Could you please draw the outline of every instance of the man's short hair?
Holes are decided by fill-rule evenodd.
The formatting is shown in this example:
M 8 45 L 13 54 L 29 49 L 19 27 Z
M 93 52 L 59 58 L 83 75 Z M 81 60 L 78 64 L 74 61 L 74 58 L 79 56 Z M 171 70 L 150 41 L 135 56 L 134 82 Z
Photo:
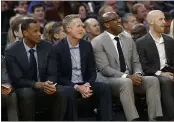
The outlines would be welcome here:
M 77 14 L 70 14 L 72 15 L 67 15 L 63 20 L 63 24 L 62 22 L 63 26 L 63 27 L 66 33 L 66 29 L 69 24 L 71 24 L 72 20 L 75 19 L 79 18 L 81 17 Z
M 127 23 L 128 21 L 128 17 L 131 16 L 135 16 L 131 13 L 127 13 L 125 14 L 124 15 L 121 19 L 122 21 L 122 23 Z
M 131 11 L 132 14 L 137 14 L 137 11 L 139 7 L 143 6 L 145 5 L 141 3 L 137 3 L 133 5 Z
M 21 30 L 23 34 L 23 31 L 28 29 L 31 23 L 37 23 L 37 21 L 33 19 L 23 19 L 22 25 L 21 26 Z
M 41 3 L 33 5 L 32 5 L 31 9 L 31 13 L 34 13 L 36 8 L 44 7 L 43 8 L 45 11 L 45 6 Z

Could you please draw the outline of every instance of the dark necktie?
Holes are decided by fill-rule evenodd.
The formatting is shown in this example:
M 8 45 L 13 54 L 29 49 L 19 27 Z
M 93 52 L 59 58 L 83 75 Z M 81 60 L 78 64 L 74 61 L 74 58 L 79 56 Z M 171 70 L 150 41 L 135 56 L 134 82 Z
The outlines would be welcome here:
M 120 43 L 119 38 L 117 37 L 113 38 L 117 41 L 117 47 L 119 55 L 120 67 L 121 72 L 125 72 L 126 70 L 126 66 L 123 53 Z
M 31 70 L 30 69 L 31 73 L 31 79 L 37 81 L 37 65 L 36 60 L 34 56 L 34 54 L 35 50 L 33 49 L 31 49 L 29 50 L 30 54 L 30 59 L 29 57 L 30 62 L 30 66 Z

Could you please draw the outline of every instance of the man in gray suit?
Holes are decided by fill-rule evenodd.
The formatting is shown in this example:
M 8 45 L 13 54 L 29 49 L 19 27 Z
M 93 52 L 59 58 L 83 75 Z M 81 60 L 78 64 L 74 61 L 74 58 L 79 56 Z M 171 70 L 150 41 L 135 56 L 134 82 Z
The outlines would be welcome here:
M 15 92 L 12 92 L 12 86 L 11 86 L 7 71 L 5 63 L 5 60 L 3 56 L 1 54 L 1 92 L 2 108 L 8 109 L 7 110 L 8 121 L 18 121 L 17 108 L 17 101 Z
M 147 102 L 148 108 L 148 112 L 149 120 L 153 120 L 157 117 L 163 116 L 162 111 L 160 97 L 160 91 L 159 82 L 157 78 L 152 76 L 141 76 L 143 75 L 141 65 L 139 61 L 139 58 L 134 41 L 130 38 L 119 33 L 121 33 L 122 32 L 121 21 L 118 15 L 114 12 L 107 12 L 102 15 L 102 22 L 106 30 L 101 34 L 92 40 L 97 67 L 100 71 L 98 75 L 98 79 L 103 79 L 102 82 L 107 82 L 112 85 L 113 93 L 113 95 L 118 96 L 120 96 L 120 98 L 127 120 L 137 120 L 139 117 L 138 113 L 135 106 L 134 97 L 134 92 L 143 94 L 146 93 Z M 97 80 L 100 81 L 102 80 Z

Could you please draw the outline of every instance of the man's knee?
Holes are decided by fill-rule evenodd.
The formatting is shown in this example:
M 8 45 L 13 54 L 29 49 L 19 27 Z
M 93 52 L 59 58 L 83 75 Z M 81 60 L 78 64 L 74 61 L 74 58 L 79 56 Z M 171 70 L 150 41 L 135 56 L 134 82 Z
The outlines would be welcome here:
M 154 87 L 159 87 L 159 81 L 157 77 L 151 76 L 145 76 L 145 78 L 144 82 L 146 82 L 150 88 L 151 87 L 153 86 Z
M 121 78 L 119 84 L 120 84 L 120 88 L 127 88 L 132 87 L 133 89 L 133 83 L 131 79 L 125 78 Z
M 23 100 L 31 100 L 35 98 L 35 91 L 31 88 L 21 88 L 16 90 L 17 95 L 20 100 L 22 99 Z

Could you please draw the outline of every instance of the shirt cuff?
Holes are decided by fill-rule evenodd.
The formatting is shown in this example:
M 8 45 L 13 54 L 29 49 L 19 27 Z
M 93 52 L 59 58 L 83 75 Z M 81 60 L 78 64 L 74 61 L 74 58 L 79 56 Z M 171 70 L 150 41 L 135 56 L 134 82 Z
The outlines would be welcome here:
M 76 89 L 78 85 L 76 85 L 78 84 L 74 85 L 74 89 Z
M 158 77 L 161 73 L 161 71 L 158 71 L 155 73 Z
M 140 72 L 137 72 L 134 74 L 140 74 L 141 76 L 144 75 Z
M 120 77 L 122 78 L 126 78 L 127 76 L 127 74 L 124 74 Z

